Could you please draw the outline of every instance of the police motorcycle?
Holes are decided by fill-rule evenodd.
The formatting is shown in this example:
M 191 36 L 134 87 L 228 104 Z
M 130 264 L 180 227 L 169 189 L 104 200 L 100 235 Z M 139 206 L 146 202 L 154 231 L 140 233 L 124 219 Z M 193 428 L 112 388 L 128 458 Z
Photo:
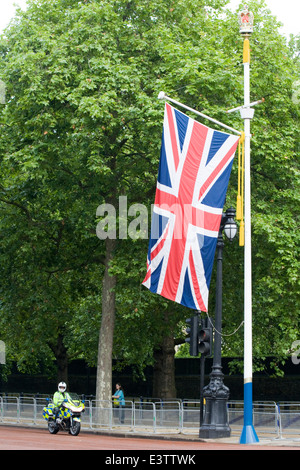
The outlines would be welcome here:
M 81 413 L 84 412 L 85 408 L 84 402 L 80 400 L 79 395 L 72 393 L 68 393 L 66 398 L 63 402 L 59 409 L 58 413 L 56 412 L 56 408 L 53 403 L 49 403 L 43 410 L 43 417 L 48 423 L 48 429 L 51 434 L 55 434 L 59 431 L 67 431 L 70 435 L 76 436 L 79 434 L 81 427 Z

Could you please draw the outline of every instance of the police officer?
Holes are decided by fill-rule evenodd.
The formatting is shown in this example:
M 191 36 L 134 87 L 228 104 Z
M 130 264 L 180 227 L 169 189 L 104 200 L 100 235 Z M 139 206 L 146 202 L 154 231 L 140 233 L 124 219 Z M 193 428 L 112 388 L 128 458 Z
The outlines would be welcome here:
M 55 407 L 54 412 L 55 410 L 55 419 L 56 421 L 60 410 L 60 408 L 61 406 L 64 401 L 64 400 L 69 399 L 69 395 L 70 394 L 66 393 L 67 386 L 65 382 L 60 382 L 58 385 L 58 391 L 56 392 L 55 393 L 53 397 L 53 403 Z

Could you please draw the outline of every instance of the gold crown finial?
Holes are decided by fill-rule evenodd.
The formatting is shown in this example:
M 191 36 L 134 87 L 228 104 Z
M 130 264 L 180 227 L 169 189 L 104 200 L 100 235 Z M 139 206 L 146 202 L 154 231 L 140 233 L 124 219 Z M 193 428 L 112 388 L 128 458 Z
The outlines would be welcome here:
M 240 31 L 241 34 L 251 34 L 253 31 L 253 21 L 254 17 L 252 12 L 250 12 L 247 6 L 248 5 L 245 5 L 243 10 L 238 14 L 239 19 Z

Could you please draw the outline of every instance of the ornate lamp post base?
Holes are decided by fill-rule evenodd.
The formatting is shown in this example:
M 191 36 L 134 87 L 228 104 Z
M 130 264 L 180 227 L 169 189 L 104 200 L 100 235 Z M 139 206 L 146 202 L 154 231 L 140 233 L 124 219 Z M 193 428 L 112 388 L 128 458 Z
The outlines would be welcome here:
M 203 395 L 206 401 L 206 409 L 203 423 L 201 426 L 199 433 L 199 437 L 204 438 L 219 438 L 230 437 L 231 433 L 231 429 L 228 422 L 227 404 L 229 397 L 229 389 L 224 385 L 223 380 L 224 376 L 219 367 L 215 368 L 213 366 L 213 370 L 210 376 L 210 383 L 203 389 Z

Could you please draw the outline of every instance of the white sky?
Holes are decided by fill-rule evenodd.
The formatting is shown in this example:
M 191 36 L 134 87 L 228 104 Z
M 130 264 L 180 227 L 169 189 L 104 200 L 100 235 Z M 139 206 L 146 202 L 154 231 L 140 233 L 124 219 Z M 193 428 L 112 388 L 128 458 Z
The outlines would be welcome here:
M 297 34 L 300 32 L 299 19 L 299 0 L 266 0 L 266 3 L 271 11 L 277 18 L 281 22 L 285 25 L 279 30 L 289 38 L 289 34 Z M 26 0 L 0 0 L 0 34 L 15 14 L 15 3 L 23 9 L 26 9 Z M 234 10 L 242 2 L 239 0 L 230 0 L 230 5 Z M 241 4 L 247 3 L 245 2 Z

